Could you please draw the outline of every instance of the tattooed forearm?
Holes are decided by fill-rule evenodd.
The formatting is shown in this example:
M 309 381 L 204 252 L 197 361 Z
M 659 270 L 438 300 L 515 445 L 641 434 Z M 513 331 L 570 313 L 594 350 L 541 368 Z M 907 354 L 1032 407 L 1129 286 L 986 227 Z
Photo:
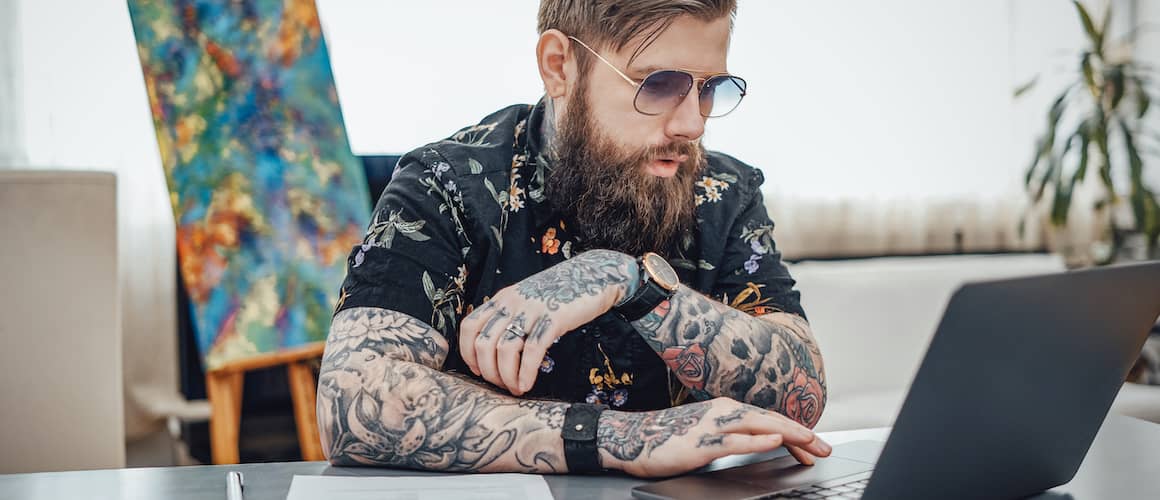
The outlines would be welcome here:
M 606 411 L 601 414 L 597 436 L 597 446 L 620 460 L 633 461 L 643 454 L 648 454 L 668 441 L 671 437 L 685 435 L 689 429 L 697 425 L 711 407 L 710 402 L 699 402 L 655 412 L 641 413 L 633 413 L 614 411 Z
M 437 370 L 447 355 L 447 342 L 434 330 L 405 314 L 374 308 L 358 308 L 341 311 L 334 318 L 319 377 L 318 418 L 323 449 L 333 464 L 391 466 L 428 470 L 548 473 L 565 471 L 560 431 L 568 404 L 509 398 L 472 382 Z
M 609 286 L 618 286 L 626 293 L 636 284 L 638 273 L 637 266 L 632 258 L 624 254 L 607 250 L 592 250 L 540 272 L 520 282 L 517 287 L 518 292 L 525 298 L 543 301 L 550 311 L 556 311 L 562 306 L 584 297 L 598 295 L 605 292 Z
M 705 297 L 682 285 L 673 297 L 633 324 L 636 329 L 672 370 L 679 380 L 699 399 L 724 396 L 776 411 L 811 427 L 817 423 L 826 400 L 825 378 L 821 355 L 807 323 L 800 317 L 783 313 L 756 318 Z

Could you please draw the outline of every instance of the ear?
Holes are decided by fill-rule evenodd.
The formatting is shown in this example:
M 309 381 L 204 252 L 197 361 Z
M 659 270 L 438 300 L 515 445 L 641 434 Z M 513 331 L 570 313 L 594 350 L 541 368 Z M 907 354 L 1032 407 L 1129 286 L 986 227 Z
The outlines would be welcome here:
M 571 51 L 571 40 L 562 32 L 556 29 L 550 29 L 541 34 L 536 49 L 538 67 L 547 95 L 552 98 L 565 97 L 569 92 L 577 76 L 576 63 Z

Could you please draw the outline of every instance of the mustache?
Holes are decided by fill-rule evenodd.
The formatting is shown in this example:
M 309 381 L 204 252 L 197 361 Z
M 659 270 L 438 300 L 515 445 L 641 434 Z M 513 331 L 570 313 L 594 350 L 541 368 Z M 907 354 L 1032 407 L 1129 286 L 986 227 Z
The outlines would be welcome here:
M 682 142 L 672 142 L 662 145 L 648 146 L 627 158 L 624 158 L 626 164 L 635 165 L 642 169 L 653 160 L 661 158 L 675 158 L 684 157 L 681 168 L 695 168 L 695 166 L 687 164 L 700 160 L 700 141 L 684 141 Z

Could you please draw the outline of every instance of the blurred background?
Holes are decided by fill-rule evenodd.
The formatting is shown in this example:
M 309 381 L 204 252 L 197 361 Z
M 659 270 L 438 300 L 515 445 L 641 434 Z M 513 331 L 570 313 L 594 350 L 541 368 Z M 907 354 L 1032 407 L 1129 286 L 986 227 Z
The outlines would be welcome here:
M 1156 208 L 1132 193 L 1160 191 L 1160 113 L 1141 94 L 1160 97 L 1160 3 L 1147 0 L 1090 0 L 1081 2 L 1105 42 L 1086 86 L 1083 61 L 1094 45 L 1075 4 L 1062 0 L 928 0 L 830 1 L 740 0 L 728 68 L 749 81 L 747 100 L 731 116 L 708 123 L 705 146 L 727 152 L 765 172 L 765 200 L 777 227 L 776 240 L 790 263 L 827 359 L 832 399 L 819 429 L 830 430 L 889 425 L 948 296 L 962 281 L 1155 258 Z M 57 264 L 87 250 L 0 239 L 0 308 L 0 336 L 5 340 L 3 422 L 10 430 L 58 425 L 100 427 L 103 441 L 90 446 L 114 449 L 80 468 L 206 463 L 210 461 L 205 381 L 176 256 L 175 221 L 128 7 L 119 0 L 0 0 L 0 171 L 12 186 L 55 172 L 93 185 L 115 178 L 107 224 L 72 236 L 71 241 L 108 240 L 105 273 L 85 282 L 73 276 L 46 290 L 41 282 Z M 543 92 L 534 61 L 537 0 L 389 2 L 369 0 L 316 0 L 350 148 L 359 161 L 373 203 L 399 154 L 455 131 L 508 104 L 535 102 Z M 293 460 L 301 457 L 285 373 L 271 368 L 246 373 L 240 435 L 241 461 Z M 42 320 L 9 305 L 32 288 L 60 298 L 51 307 L 68 335 L 83 339 L 49 349 L 64 359 L 92 359 L 99 377 L 74 379 L 98 410 L 92 421 L 54 387 L 36 388 L 35 362 L 16 348 Z M 1111 114 L 1113 101 L 1132 137 L 1108 136 L 1107 183 L 1093 171 L 1070 186 L 1080 153 L 1064 148 L 1096 107 Z M 1156 355 L 1147 353 L 1113 410 L 1160 422 L 1160 391 L 1155 385 Z M 63 414 L 32 423 L 9 404 L 19 388 L 58 403 Z M 18 204 L 12 190 L 0 191 L 0 235 L 33 223 L 30 205 Z M 108 316 L 110 337 L 94 342 L 87 327 Z M 1057 97 L 1077 81 L 1077 89 L 1053 117 Z M 1041 147 L 1049 125 L 1060 129 L 1055 146 Z M 61 203 L 83 203 L 83 198 L 64 196 Z

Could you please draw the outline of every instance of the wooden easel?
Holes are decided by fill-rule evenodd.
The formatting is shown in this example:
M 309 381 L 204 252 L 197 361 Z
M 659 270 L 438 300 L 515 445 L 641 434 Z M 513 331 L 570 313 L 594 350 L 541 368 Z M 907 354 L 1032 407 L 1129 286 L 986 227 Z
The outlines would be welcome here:
M 212 459 L 215 464 L 235 464 L 239 462 L 239 434 L 244 374 L 249 371 L 286 364 L 299 442 L 303 460 L 316 461 L 324 459 L 318 432 L 316 412 L 316 384 L 310 362 L 321 357 L 324 349 L 323 341 L 307 345 L 236 361 L 206 373 L 207 394 L 211 408 L 210 426 Z

